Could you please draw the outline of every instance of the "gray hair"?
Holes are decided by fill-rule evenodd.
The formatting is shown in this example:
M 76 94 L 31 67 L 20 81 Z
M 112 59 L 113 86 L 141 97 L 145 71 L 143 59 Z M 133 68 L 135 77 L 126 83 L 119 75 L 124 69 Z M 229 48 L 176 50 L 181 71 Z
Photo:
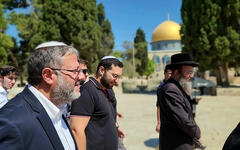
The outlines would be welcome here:
M 74 54 L 78 55 L 77 56 L 79 60 L 79 54 L 77 50 L 71 46 L 64 45 L 62 46 L 58 46 L 44 47 L 36 49 L 29 57 L 28 60 L 28 80 L 29 84 L 33 85 L 37 85 L 41 83 L 42 79 L 42 70 L 47 67 L 54 68 L 61 68 L 62 64 L 62 57 L 66 55 Z

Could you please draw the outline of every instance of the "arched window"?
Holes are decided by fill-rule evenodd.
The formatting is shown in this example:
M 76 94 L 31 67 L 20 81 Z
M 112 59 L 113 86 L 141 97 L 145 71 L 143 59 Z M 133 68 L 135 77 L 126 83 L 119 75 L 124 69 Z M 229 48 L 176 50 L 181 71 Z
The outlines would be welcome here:
M 160 64 L 161 62 L 159 56 L 155 55 L 154 55 L 152 59 L 154 60 L 155 64 Z
M 162 58 L 162 62 L 165 66 L 169 61 L 170 63 L 171 59 L 168 55 L 164 55 Z

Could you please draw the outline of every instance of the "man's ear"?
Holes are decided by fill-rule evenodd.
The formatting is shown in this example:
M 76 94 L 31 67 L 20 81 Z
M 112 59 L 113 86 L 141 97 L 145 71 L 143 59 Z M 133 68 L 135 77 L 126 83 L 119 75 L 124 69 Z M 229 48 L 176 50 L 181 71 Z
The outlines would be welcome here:
M 0 82 L 2 82 L 4 77 L 5 76 L 1 76 L 0 74 Z
M 103 76 L 105 70 L 103 66 L 100 66 L 99 71 L 99 75 L 102 76 Z
M 49 68 L 44 68 L 42 71 L 42 77 L 43 81 L 50 85 L 53 83 L 53 79 L 54 71 Z

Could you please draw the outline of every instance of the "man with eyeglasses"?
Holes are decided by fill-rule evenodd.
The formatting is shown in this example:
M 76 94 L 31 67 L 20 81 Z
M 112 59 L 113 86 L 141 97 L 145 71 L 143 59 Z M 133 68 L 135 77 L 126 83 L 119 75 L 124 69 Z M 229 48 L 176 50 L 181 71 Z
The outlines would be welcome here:
M 81 79 L 81 85 L 83 85 L 86 81 L 89 74 L 88 73 L 88 67 L 87 69 L 88 62 L 85 60 L 81 59 L 79 60 L 80 68 L 82 71 L 84 75 L 84 77 L 85 78 Z
M 72 104 L 70 122 L 72 130 L 76 139 L 79 150 L 91 150 L 95 149 L 100 150 L 118 150 L 118 136 L 124 136 L 123 132 L 119 132 L 118 128 L 116 125 L 116 105 L 112 103 L 114 95 L 111 90 L 113 86 L 117 85 L 122 75 L 122 71 L 123 65 L 116 57 L 110 56 L 106 57 L 102 58 L 97 68 L 96 74 L 96 78 L 90 77 L 88 82 L 85 83 L 81 88 L 81 95 L 79 99 L 75 100 Z
M 191 101 L 191 84 L 192 84 L 190 80 L 194 77 L 193 71 L 193 67 L 197 67 L 198 63 L 194 62 L 189 54 L 185 53 L 181 53 L 171 56 L 171 62 L 170 67 L 172 71 L 172 75 L 160 90 L 158 94 L 160 101 L 160 118 L 161 122 L 160 131 L 160 143 L 159 150 L 193 150 L 195 145 L 201 146 L 199 141 L 201 133 L 200 134 L 200 129 L 196 123 L 193 116 L 192 112 Z
M 80 79 L 83 75 L 79 65 L 78 51 L 76 49 L 61 42 L 52 41 L 50 42 L 43 43 L 36 47 L 34 52 L 30 56 L 28 60 L 28 79 L 29 85 L 20 93 L 6 104 L 0 111 L 0 149 L 3 150 L 77 150 L 77 146 L 71 131 L 65 119 L 62 115 L 63 111 L 67 103 L 72 101 L 80 96 L 79 87 L 80 89 Z
M 16 68 L 12 66 L 8 65 L 6 65 L 0 68 L 0 108 L 2 108 L 8 101 L 8 96 L 7 98 L 8 92 L 8 90 L 12 88 L 15 85 L 17 77 L 18 77 L 18 72 Z
M 87 66 L 88 62 L 87 61 L 83 59 L 79 59 L 79 67 L 81 71 L 83 74 L 79 80 L 81 86 L 85 83 L 89 74 L 88 75 L 88 70 Z M 63 114 L 67 120 L 67 121 L 70 125 L 70 118 L 71 108 L 72 102 L 71 102 L 67 104 L 66 110 Z

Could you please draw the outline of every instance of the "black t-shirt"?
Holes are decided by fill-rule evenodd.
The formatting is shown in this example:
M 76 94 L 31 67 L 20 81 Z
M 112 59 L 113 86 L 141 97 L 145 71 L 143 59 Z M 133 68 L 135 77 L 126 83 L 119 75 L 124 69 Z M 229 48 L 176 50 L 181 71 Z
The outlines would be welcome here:
M 109 100 L 113 106 L 114 110 L 113 108 L 113 116 L 115 117 L 115 121 L 116 123 L 117 112 L 116 114 L 117 110 L 117 102 L 114 91 L 112 90 L 114 89 L 105 89 L 107 92 L 107 96 Z
M 161 82 L 157 89 L 157 93 L 156 91 L 157 95 L 157 99 L 156 106 L 159 107 L 160 107 L 160 94 L 159 96 L 161 88 L 163 87 L 166 81 L 164 79 L 163 82 Z
M 86 137 L 87 141 L 87 150 L 117 150 L 118 144 L 118 137 L 116 125 L 115 126 L 116 110 L 113 104 L 106 96 L 109 96 L 103 90 L 98 82 L 98 81 L 93 78 L 90 78 L 88 82 L 84 84 L 81 88 L 81 95 L 77 100 L 73 101 L 71 111 L 71 115 L 87 116 L 91 117 L 85 130 Z

